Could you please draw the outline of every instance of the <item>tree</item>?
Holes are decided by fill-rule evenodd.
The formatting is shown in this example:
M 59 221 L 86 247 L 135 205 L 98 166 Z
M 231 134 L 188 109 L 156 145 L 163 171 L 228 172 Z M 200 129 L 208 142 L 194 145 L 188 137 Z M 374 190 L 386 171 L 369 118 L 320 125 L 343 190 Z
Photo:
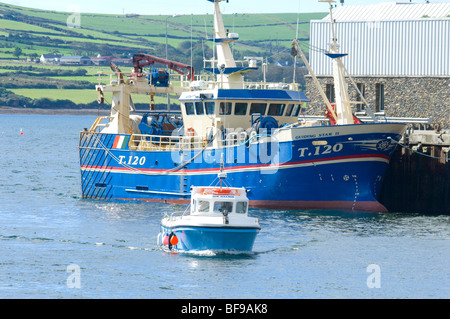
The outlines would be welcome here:
M 21 54 L 22 56 L 22 49 L 18 47 L 15 47 L 13 54 L 15 57 L 19 58 L 20 56 Z

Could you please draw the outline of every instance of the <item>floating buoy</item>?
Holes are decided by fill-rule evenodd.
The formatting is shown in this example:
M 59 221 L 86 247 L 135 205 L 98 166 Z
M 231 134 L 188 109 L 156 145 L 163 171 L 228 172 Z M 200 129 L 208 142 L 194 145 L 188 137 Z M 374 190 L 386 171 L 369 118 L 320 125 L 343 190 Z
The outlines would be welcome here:
M 178 239 L 176 235 L 173 235 L 170 240 L 170 242 L 172 246 L 176 246 L 178 243 Z
M 20 131 L 20 135 L 23 135 L 23 131 L 21 127 Z

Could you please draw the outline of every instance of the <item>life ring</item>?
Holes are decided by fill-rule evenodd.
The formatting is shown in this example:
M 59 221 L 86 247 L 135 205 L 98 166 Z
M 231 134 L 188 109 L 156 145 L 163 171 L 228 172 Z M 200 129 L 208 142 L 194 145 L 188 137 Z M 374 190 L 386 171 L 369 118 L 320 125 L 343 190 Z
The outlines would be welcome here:
M 195 135 L 195 131 L 194 128 L 191 127 L 187 129 L 187 133 L 186 133 L 188 137 L 193 137 Z

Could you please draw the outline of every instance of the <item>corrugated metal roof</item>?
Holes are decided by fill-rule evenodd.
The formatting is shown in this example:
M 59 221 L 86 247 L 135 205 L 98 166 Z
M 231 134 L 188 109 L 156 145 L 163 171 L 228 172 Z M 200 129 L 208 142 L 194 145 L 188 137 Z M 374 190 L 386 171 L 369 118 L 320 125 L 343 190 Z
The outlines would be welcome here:
M 369 21 L 406 20 L 428 18 L 441 18 L 450 17 L 450 3 L 424 3 L 420 4 L 407 2 L 385 2 L 380 4 L 370 5 L 340 6 L 333 11 L 333 18 L 337 21 Z M 329 20 L 329 15 L 321 20 Z
M 401 20 L 391 21 L 341 21 L 336 23 L 336 37 L 341 46 L 340 52 L 350 54 L 342 59 L 351 75 L 385 75 L 408 76 L 450 76 L 450 19 L 446 18 L 436 19 Z M 323 54 L 322 50 L 328 50 L 331 36 L 329 21 L 313 21 L 311 24 L 310 49 L 310 63 L 316 75 L 332 75 L 331 60 Z

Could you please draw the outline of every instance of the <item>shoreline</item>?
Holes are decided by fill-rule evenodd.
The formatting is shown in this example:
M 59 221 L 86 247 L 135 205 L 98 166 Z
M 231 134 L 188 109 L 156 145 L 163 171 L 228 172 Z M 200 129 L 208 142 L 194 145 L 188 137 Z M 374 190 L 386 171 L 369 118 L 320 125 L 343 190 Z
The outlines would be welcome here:
M 24 108 L 4 107 L 0 107 L 0 114 L 16 114 L 51 115 L 89 115 L 106 116 L 110 114 L 110 110 L 86 109 L 72 109 L 58 108 L 54 109 L 32 108 Z

